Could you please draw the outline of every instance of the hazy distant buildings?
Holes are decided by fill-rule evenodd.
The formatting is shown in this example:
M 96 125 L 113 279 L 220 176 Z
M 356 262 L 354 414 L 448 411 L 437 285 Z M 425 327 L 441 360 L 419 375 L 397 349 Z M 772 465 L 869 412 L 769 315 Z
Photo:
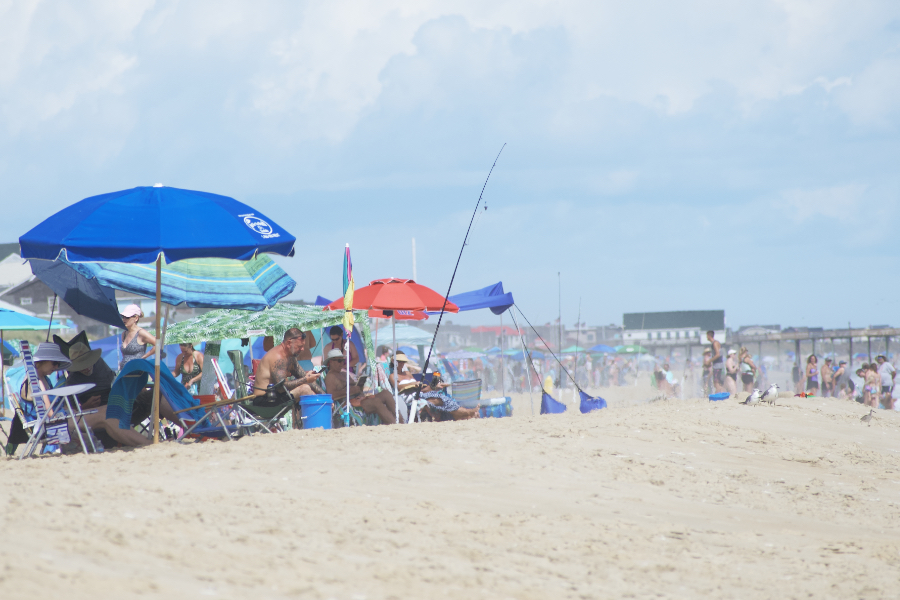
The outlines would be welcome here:
M 706 344 L 706 331 L 711 330 L 715 332 L 715 339 L 722 343 L 726 342 L 725 314 L 724 310 L 709 310 L 705 311 L 682 311 L 639 313 L 627 313 L 623 315 L 623 344 L 680 346 Z

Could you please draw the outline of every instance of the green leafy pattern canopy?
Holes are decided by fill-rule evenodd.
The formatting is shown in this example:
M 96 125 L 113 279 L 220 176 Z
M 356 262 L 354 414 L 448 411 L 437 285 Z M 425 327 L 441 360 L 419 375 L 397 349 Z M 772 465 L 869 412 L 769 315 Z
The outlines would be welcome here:
M 249 331 L 265 331 L 254 335 L 272 335 L 276 341 L 281 339 L 286 331 L 293 327 L 306 331 L 319 328 L 326 328 L 341 324 L 344 311 L 324 311 L 319 307 L 284 304 L 278 304 L 273 307 L 258 312 L 230 309 L 215 310 L 189 320 L 171 324 L 166 331 L 165 344 L 189 343 L 194 344 L 201 342 L 250 337 Z M 355 321 L 364 343 L 371 372 L 374 372 L 375 355 L 367 310 L 354 311 Z

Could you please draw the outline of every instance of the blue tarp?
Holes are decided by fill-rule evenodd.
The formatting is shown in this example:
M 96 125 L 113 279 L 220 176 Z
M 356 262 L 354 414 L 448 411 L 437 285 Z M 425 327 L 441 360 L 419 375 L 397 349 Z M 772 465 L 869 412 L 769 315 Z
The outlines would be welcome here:
M 18 357 L 19 353 L 15 346 L 14 346 L 8 341 L 4 340 L 3 342 L 3 346 L 8 352 L 12 354 L 13 357 Z
M 490 308 L 493 313 L 497 315 L 501 314 L 514 304 L 513 294 L 504 292 L 502 281 L 490 286 L 480 289 L 462 293 L 450 296 L 448 299 L 459 307 L 460 312 L 486 308 Z M 439 314 L 440 311 L 427 313 L 430 314 Z
M 69 206 L 51 216 L 19 238 L 22 258 L 54 260 L 64 251 L 64 259 L 77 262 L 107 261 L 148 264 L 155 262 L 161 252 L 167 262 L 199 257 L 215 257 L 248 260 L 258 252 L 274 253 L 292 257 L 295 238 L 265 215 L 232 198 L 211 193 L 162 186 L 158 187 L 141 187 L 90 197 Z
M 591 397 L 583 391 L 579 391 L 580 399 L 580 410 L 582 414 L 587 413 L 607 407 L 607 402 L 602 397 Z
M 558 414 L 566 412 L 567 406 L 561 403 L 545 392 L 543 392 L 542 397 L 540 414 Z

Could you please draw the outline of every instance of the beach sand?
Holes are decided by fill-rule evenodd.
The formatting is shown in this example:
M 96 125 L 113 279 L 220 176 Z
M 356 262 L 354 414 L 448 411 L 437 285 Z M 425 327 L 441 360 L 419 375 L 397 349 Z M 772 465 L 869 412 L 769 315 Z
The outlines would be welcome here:
M 650 388 L 630 387 L 602 390 L 611 408 L 582 416 L 574 406 L 564 415 L 530 416 L 528 394 L 516 396 L 514 418 L 331 431 L 299 431 L 227 442 L 161 445 L 136 451 L 0 462 L 0 505 L 4 526 L 0 558 L 0 596 L 6 599 L 46 596 L 64 598 L 320 598 L 809 598 L 884 598 L 900 596 L 900 417 L 881 410 L 870 428 L 858 422 L 864 407 L 841 400 L 782 398 L 776 407 L 745 407 L 730 401 L 680 400 L 640 403 L 656 395 Z

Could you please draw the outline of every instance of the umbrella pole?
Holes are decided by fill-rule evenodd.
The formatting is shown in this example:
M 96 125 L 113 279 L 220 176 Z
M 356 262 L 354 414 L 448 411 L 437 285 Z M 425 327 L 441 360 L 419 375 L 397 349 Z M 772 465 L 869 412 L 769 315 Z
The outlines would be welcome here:
M 503 346 L 503 323 L 502 312 L 500 315 L 500 372 L 501 384 L 502 396 L 505 397 L 505 380 Z
M 394 368 L 393 371 L 395 379 L 393 392 L 395 401 L 395 424 L 399 424 L 399 405 L 397 383 L 399 376 L 397 371 L 396 352 L 396 342 L 395 321 L 392 313 L 391 320 L 392 327 L 393 349 L 392 359 Z
M 160 381 L 161 328 L 161 253 L 156 260 L 156 311 L 155 315 L 156 323 L 156 334 L 154 376 L 154 384 L 151 416 L 153 433 L 152 443 L 157 444 L 159 440 L 159 405 Z
M 533 371 L 535 369 L 527 350 L 525 340 L 518 325 L 514 312 L 510 310 L 511 315 L 518 334 L 519 334 L 523 350 L 523 360 L 525 363 L 526 383 L 528 388 L 532 417 L 534 414 L 534 406 L 532 394 L 532 385 L 530 379 L 529 363 Z M 540 376 L 535 370 L 535 375 L 540 383 Z
M 350 334 L 348 333 L 345 343 L 346 377 L 346 396 L 345 409 L 347 416 L 347 426 L 351 426 L 350 411 L 350 395 L 349 391 L 350 381 Z
M 5 416 L 6 396 L 5 373 L 4 374 L 5 365 L 3 358 L 3 350 L 5 347 L 3 336 L 4 331 L 0 330 L 0 416 Z

